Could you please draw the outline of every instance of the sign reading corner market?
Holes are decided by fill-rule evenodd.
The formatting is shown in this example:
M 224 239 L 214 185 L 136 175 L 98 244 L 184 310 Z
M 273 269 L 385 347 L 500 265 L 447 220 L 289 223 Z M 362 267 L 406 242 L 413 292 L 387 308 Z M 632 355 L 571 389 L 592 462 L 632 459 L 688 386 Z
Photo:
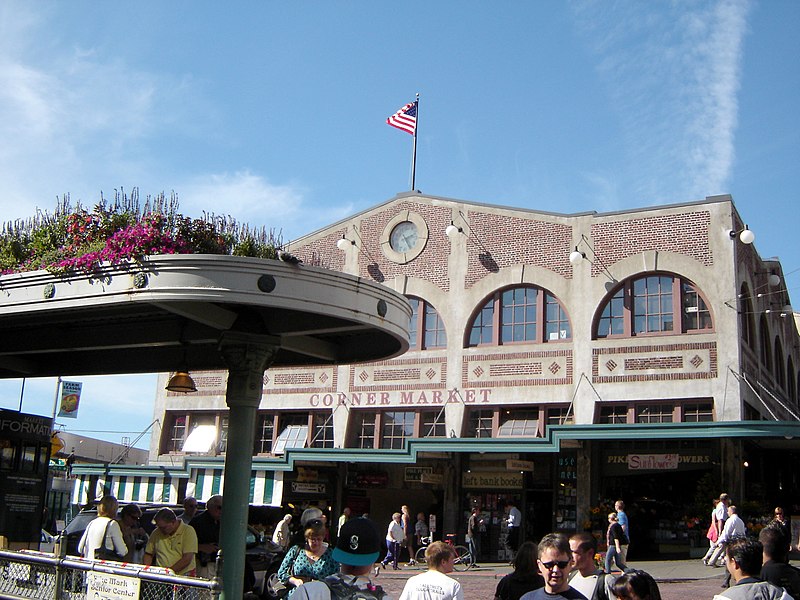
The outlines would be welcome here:
M 619 451 L 606 453 L 604 460 L 603 471 L 605 475 L 616 475 L 631 474 L 639 472 L 670 472 L 709 469 L 714 464 L 716 457 L 708 450 L 697 449 L 690 451 L 656 453 L 652 452 L 635 452 L 623 453 Z
M 467 404 L 484 403 L 489 403 L 492 389 L 482 389 L 465 389 L 460 392 L 456 389 L 448 390 L 432 390 L 406 391 L 349 392 L 321 393 L 310 394 L 308 402 L 311 407 L 329 407 L 341 405 L 373 407 L 378 406 L 429 405 L 441 405 L 447 403 L 463 403 Z

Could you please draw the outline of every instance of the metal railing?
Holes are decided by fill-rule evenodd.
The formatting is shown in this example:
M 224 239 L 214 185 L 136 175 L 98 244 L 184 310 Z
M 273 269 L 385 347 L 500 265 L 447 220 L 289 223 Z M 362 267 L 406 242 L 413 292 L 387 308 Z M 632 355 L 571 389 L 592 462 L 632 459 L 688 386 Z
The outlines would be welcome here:
M 158 567 L 94 560 L 29 551 L 16 551 L 0 550 L 0 598 L 21 599 L 76 600 L 94 600 L 100 598 L 135 600 L 217 600 L 223 588 L 219 579 L 210 580 L 175 575 L 171 570 Z

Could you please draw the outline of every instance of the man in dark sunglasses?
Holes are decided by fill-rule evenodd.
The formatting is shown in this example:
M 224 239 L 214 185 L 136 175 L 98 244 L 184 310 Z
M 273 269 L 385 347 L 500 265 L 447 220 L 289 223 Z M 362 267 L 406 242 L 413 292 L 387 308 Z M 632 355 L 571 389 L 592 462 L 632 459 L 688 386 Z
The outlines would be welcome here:
M 568 538 L 562 534 L 551 533 L 544 536 L 538 546 L 538 562 L 539 570 L 545 581 L 544 587 L 524 594 L 520 600 L 587 600 L 586 596 L 569 586 L 568 576 L 573 567 L 572 555 Z

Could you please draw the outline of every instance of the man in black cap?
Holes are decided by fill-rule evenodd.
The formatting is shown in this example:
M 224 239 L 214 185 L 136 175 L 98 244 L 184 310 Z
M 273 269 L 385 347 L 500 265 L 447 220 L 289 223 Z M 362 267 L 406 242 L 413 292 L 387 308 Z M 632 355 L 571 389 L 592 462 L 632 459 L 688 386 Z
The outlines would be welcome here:
M 348 520 L 341 528 L 332 557 L 341 564 L 339 572 L 326 578 L 325 580 L 308 582 L 298 587 L 292 596 L 293 600 L 331 600 L 350 597 L 354 589 L 359 590 L 358 597 L 390 600 L 381 587 L 373 584 L 370 578 L 373 566 L 379 555 L 381 542 L 377 527 L 372 521 L 361 517 Z

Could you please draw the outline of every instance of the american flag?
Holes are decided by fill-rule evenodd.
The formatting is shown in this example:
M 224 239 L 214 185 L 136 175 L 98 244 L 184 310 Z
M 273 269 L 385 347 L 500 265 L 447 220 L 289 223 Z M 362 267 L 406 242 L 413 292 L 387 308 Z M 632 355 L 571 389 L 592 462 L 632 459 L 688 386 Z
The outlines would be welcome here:
M 394 127 L 402 130 L 414 135 L 415 133 L 417 118 L 417 102 L 415 101 L 404 106 L 391 116 L 387 118 L 387 124 Z

